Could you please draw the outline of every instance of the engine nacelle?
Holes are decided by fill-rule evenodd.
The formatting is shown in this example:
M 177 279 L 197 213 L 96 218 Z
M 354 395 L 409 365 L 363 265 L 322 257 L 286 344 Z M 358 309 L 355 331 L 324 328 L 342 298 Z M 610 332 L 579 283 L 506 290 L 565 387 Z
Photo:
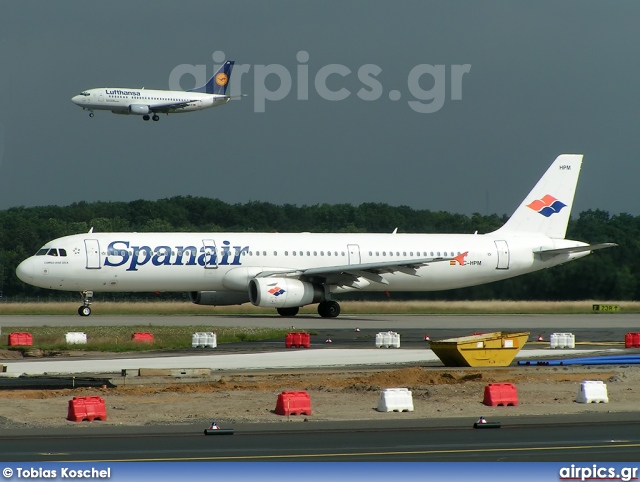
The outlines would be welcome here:
M 145 115 L 149 114 L 150 110 L 148 105 L 138 104 L 133 104 L 129 105 L 129 113 L 132 114 L 141 115 Z
M 228 292 L 206 291 L 201 291 L 199 292 L 189 292 L 189 300 L 195 304 L 202 305 L 224 306 L 235 305 L 240 305 L 250 301 L 249 296 L 247 292 Z
M 324 291 L 322 287 L 311 283 L 289 278 L 276 278 L 266 277 L 264 278 L 255 278 L 249 281 L 249 297 L 251 302 L 254 306 L 281 308 L 298 307 L 319 302 L 324 300 Z

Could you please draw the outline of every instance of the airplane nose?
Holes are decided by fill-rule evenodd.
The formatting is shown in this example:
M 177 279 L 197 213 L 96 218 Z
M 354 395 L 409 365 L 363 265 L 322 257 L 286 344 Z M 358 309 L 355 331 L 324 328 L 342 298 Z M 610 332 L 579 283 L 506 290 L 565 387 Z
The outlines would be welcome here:
M 79 95 L 77 95 L 73 97 L 72 96 L 71 100 L 74 104 L 79 105 L 80 105 L 81 99 L 80 100 L 81 96 Z
M 33 263 L 30 257 L 19 264 L 16 269 L 16 274 L 19 279 L 24 282 L 30 284 L 33 278 Z

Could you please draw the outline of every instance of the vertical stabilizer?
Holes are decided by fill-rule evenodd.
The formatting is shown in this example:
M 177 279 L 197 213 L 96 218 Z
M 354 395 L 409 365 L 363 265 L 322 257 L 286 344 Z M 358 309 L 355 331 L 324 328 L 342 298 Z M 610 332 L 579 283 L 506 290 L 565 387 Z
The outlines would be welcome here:
M 220 95 L 227 95 L 227 92 L 231 76 L 231 74 L 235 61 L 227 61 L 208 81 L 205 85 L 197 88 L 191 89 L 190 92 L 195 92 Z
M 583 155 L 575 154 L 564 154 L 557 157 L 552 164 L 511 217 L 496 233 L 537 233 L 544 234 L 552 238 L 563 239 L 565 236 L 581 167 Z

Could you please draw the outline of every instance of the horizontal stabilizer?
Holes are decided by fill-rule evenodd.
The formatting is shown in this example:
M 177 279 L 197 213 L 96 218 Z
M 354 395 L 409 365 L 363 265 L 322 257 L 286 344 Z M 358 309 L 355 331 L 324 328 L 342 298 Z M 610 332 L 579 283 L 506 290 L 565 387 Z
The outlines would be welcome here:
M 581 252 L 594 251 L 600 249 L 602 249 L 619 246 L 615 243 L 604 243 L 598 244 L 591 245 L 570 247 L 564 248 L 543 250 L 535 251 L 534 254 L 540 254 L 543 260 L 552 258 L 554 256 L 562 254 L 568 254 Z

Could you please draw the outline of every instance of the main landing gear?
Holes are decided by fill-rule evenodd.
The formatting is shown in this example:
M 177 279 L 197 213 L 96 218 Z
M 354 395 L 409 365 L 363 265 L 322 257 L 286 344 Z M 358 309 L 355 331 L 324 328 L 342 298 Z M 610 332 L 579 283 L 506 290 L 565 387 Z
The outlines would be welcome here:
M 319 303 L 318 308 L 317 307 L 318 312 L 321 317 L 332 318 L 339 316 L 340 312 L 340 305 L 336 301 L 330 300 L 326 300 Z
M 158 121 L 159 120 L 159 116 L 156 114 L 155 114 L 151 117 L 148 115 L 143 115 L 143 119 L 144 121 L 148 121 L 150 118 L 154 121 Z
M 299 307 L 291 307 L 287 308 L 277 308 L 277 313 L 283 317 L 292 317 L 297 315 L 299 311 Z
M 333 318 L 337 317 L 340 313 L 340 306 L 337 301 L 330 300 L 326 300 L 321 302 L 318 306 L 318 314 L 324 318 Z M 276 308 L 276 310 L 280 316 L 289 317 L 297 315 L 300 310 L 299 306 L 295 306 L 291 308 Z
M 326 300 L 319 303 L 318 308 L 318 312 L 321 317 L 332 318 L 339 316 L 340 312 L 340 305 L 335 301 L 330 300 Z M 277 308 L 277 313 L 283 317 L 292 317 L 297 315 L 299 311 L 299 307 L 291 307 L 287 308 Z
M 93 295 L 93 291 L 81 291 L 81 295 L 83 299 L 83 306 L 78 307 L 78 314 L 81 316 L 90 316 L 91 312 L 90 304 L 92 303 Z

